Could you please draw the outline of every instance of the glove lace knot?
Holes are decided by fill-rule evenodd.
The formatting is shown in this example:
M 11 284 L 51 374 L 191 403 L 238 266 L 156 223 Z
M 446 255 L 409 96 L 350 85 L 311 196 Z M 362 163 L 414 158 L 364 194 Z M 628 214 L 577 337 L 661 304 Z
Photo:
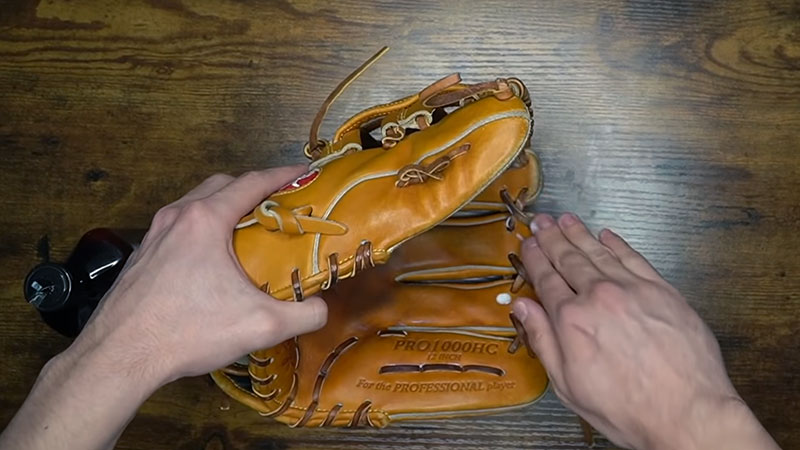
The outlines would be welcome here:
M 382 133 L 381 144 L 384 149 L 389 149 L 393 147 L 405 137 L 407 129 L 414 129 L 423 130 L 432 125 L 434 119 L 431 112 L 424 110 L 418 110 L 411 114 L 407 117 L 396 122 L 393 121 L 385 123 L 381 128 L 381 135 Z
M 509 231 L 513 230 L 515 226 L 515 220 L 521 222 L 528 227 L 532 219 L 532 215 L 524 211 L 525 203 L 524 199 L 527 196 L 528 188 L 522 188 L 514 199 L 512 198 L 507 189 L 500 190 L 500 195 L 501 199 L 510 213 L 510 215 L 506 222 L 506 226 Z
M 400 169 L 398 173 L 398 179 L 395 183 L 396 186 L 401 188 L 411 185 L 423 183 L 431 179 L 437 180 L 441 180 L 441 174 L 451 163 L 455 159 L 465 154 L 470 149 L 470 144 L 464 144 L 428 164 L 409 164 Z

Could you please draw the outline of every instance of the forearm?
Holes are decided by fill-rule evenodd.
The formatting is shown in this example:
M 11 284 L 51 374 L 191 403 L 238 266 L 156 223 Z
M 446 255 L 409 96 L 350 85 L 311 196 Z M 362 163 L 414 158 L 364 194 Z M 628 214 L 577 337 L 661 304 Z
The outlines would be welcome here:
M 250 173 L 237 179 L 219 174 L 211 177 L 177 201 L 158 211 L 147 234 L 90 321 L 70 348 L 46 365 L 25 402 L 0 438 L 0 449 L 98 449 L 112 446 L 139 406 L 160 386 L 182 376 L 200 375 L 224 366 L 253 350 L 271 347 L 292 337 L 319 329 L 327 320 L 327 308 L 321 298 L 308 297 L 302 302 L 282 302 L 269 296 L 250 283 L 232 248 L 232 232 L 240 219 L 265 198 L 307 171 L 306 165 Z M 231 324 L 235 324 L 238 333 L 231 333 Z
M 745 403 L 740 398 L 730 398 L 725 400 L 716 402 L 712 405 L 701 405 L 686 415 L 682 424 L 677 424 L 675 430 L 663 430 L 669 433 L 652 433 L 652 437 L 656 438 L 647 448 L 651 450 L 696 449 L 723 448 L 729 450 L 747 450 L 756 449 L 763 450 L 780 449 L 772 438 Z
M 96 449 L 111 448 L 138 408 L 160 384 L 159 378 L 124 361 L 126 355 L 112 353 L 105 348 L 97 347 L 84 352 L 74 346 L 49 362 L 41 372 L 31 392 L 18 413 L 0 437 L 0 448 L 28 449 L 54 449 L 69 448 Z
M 700 449 L 713 448 L 723 448 L 731 450 L 745 450 L 756 449 L 763 450 L 780 449 L 749 408 L 741 399 L 729 400 L 725 408 L 714 417 L 709 417 L 708 425 L 702 438 L 696 441 L 696 448 Z

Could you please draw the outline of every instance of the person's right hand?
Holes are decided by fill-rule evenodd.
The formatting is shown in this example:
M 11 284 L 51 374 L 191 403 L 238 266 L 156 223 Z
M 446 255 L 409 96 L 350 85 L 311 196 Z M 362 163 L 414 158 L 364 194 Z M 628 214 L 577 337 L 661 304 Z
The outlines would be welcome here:
M 531 226 L 535 236 L 523 242 L 523 261 L 542 304 L 523 298 L 515 302 L 513 312 L 526 330 L 529 344 L 547 369 L 555 392 L 565 405 L 583 417 L 615 443 L 637 449 L 681 448 L 778 448 L 737 394 L 727 375 L 718 344 L 709 329 L 678 291 L 662 278 L 650 264 L 617 235 L 605 229 L 597 240 L 573 214 L 564 214 L 557 224 L 551 216 L 538 214 Z

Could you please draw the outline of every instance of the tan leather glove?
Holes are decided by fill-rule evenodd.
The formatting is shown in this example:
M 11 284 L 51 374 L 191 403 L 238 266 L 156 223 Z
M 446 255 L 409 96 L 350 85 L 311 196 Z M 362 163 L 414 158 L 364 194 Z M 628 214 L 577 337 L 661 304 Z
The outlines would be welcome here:
M 518 341 L 509 320 L 508 291 L 523 288 L 507 253 L 516 252 L 527 228 L 515 223 L 530 220 L 521 210 L 537 193 L 541 183 L 538 161 L 526 150 L 532 126 L 527 90 L 516 78 L 466 86 L 457 75 L 447 77 L 409 97 L 365 110 L 343 124 L 330 142 L 317 139 L 316 130 L 336 91 L 328 98 L 314 123 L 306 152 L 313 159 L 309 172 L 270 197 L 240 222 L 234 235 L 234 249 L 243 268 L 254 283 L 276 298 L 297 301 L 322 290 L 329 307 L 329 324 L 322 330 L 249 355 L 249 366 L 214 372 L 213 378 L 226 393 L 266 415 L 295 426 L 387 424 L 389 420 L 463 415 L 494 411 L 531 402 L 542 394 L 548 381 L 537 360 L 517 351 Z M 425 341 L 440 348 L 421 350 L 415 342 Z M 358 274 L 368 268 L 389 261 L 390 265 Z M 434 264 L 428 269 L 415 269 L 426 261 Z M 423 233 L 446 221 L 448 225 Z

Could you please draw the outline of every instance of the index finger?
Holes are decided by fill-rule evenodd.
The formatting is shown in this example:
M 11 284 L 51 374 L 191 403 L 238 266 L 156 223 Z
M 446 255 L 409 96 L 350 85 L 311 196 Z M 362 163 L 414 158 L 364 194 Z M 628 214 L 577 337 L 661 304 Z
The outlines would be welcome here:
M 259 171 L 248 172 L 232 181 L 217 192 L 209 196 L 212 206 L 224 214 L 225 218 L 236 222 L 244 215 L 253 209 L 257 204 L 282 187 L 294 181 L 308 170 L 308 165 L 295 165 L 268 169 Z
M 550 261 L 539 246 L 535 237 L 524 240 L 522 247 L 522 260 L 526 270 L 530 277 L 538 297 L 548 314 L 552 316 L 556 312 L 558 305 L 564 302 L 575 298 L 576 294 L 569 286 L 562 276 L 557 272 Z
M 208 177 L 201 183 L 188 192 L 182 197 L 174 202 L 173 205 L 182 203 L 186 203 L 204 198 L 218 191 L 235 179 L 233 176 L 221 173 L 217 173 Z

